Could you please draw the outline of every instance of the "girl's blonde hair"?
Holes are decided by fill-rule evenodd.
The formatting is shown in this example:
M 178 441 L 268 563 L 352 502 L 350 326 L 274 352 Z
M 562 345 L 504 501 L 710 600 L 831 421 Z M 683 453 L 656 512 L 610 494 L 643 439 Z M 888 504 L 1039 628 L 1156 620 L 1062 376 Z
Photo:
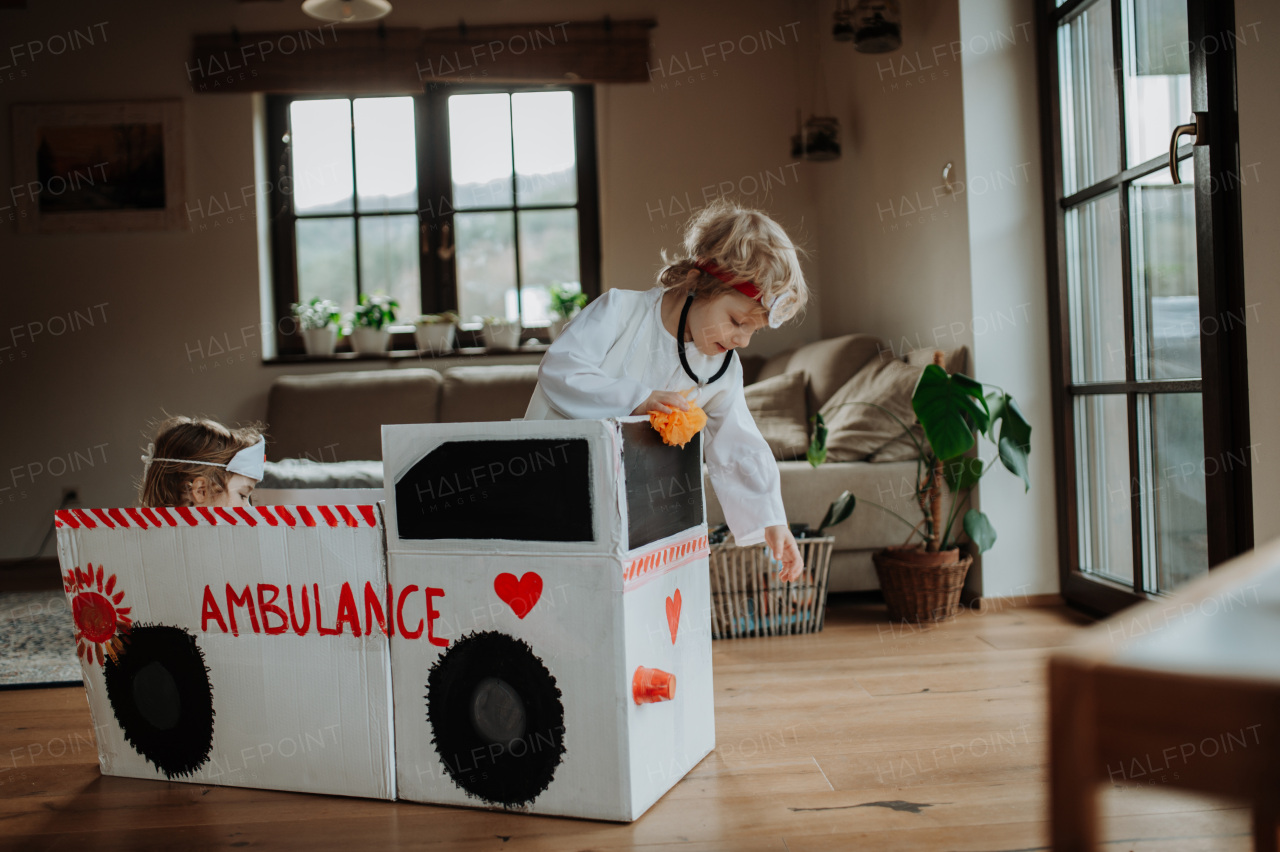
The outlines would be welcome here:
M 696 263 L 711 261 L 733 277 L 733 283 L 752 282 L 762 291 L 763 305 L 771 304 L 775 298 L 781 299 L 779 323 L 792 319 L 802 311 L 810 296 L 798 258 L 803 250 L 796 247 L 781 226 L 762 211 L 742 207 L 722 197 L 709 204 L 686 224 L 682 257 L 670 260 L 664 248 L 662 255 L 664 266 L 657 279 L 663 289 L 691 293 L 697 297 L 718 295 L 732 289 L 731 285 L 698 268 Z M 698 275 L 690 281 L 689 271 L 697 271 Z
M 211 464 L 227 464 L 239 451 L 257 443 L 264 430 L 257 424 L 232 430 L 214 420 L 174 415 L 160 423 L 147 456 L 151 460 L 147 465 L 139 491 L 140 505 L 144 507 L 172 507 L 192 505 L 189 485 L 198 476 L 206 477 L 215 495 L 225 490 L 231 475 L 224 467 L 216 467 Z M 158 459 L 183 459 L 191 462 L 162 461 Z

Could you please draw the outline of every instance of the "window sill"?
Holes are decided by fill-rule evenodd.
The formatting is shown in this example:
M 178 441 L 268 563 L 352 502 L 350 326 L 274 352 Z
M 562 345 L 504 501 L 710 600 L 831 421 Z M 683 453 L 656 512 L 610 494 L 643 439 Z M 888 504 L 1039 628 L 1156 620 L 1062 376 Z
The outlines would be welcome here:
M 521 355 L 540 355 L 546 352 L 550 345 L 539 343 L 523 345 L 517 349 L 509 350 L 488 349 L 483 347 L 469 347 L 453 349 L 447 352 L 436 352 L 412 349 L 400 349 L 372 355 L 355 353 L 350 351 L 338 352 L 330 356 L 313 356 L 302 353 L 277 355 L 276 357 L 262 360 L 264 365 L 311 363 L 398 361 L 406 360 L 467 359 L 484 360 Z

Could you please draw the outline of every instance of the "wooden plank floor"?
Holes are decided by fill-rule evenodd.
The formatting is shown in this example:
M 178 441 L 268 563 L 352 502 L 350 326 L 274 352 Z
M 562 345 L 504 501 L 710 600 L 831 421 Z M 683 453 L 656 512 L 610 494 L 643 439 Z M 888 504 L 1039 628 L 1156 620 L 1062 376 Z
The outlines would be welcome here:
M 716 642 L 714 652 L 718 748 L 638 821 L 625 825 L 333 797 L 104 777 L 99 774 L 90 718 L 82 688 L 0 692 L 0 849 L 89 849 L 93 850 L 267 848 L 420 848 L 448 850 L 642 850 L 671 852 L 869 850 L 951 850 L 955 852 L 1026 852 L 1047 849 L 1045 659 L 1051 648 L 1068 643 L 1084 619 L 1063 608 L 1003 608 L 980 614 L 967 610 L 952 624 L 929 629 L 888 625 L 882 604 L 837 597 L 829 608 L 826 629 L 818 635 Z M 1248 811 L 1240 803 L 1192 796 L 1155 786 L 1107 789 L 1102 798 L 1104 849 L 1131 852 L 1233 852 L 1251 849 Z

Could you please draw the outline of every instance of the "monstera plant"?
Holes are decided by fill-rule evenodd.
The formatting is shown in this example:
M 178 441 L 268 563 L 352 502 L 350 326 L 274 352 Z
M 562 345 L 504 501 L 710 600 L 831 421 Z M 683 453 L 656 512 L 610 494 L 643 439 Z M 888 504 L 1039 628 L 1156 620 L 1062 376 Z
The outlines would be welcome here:
M 846 403 L 872 405 L 892 417 L 918 449 L 914 497 L 923 519 L 915 524 L 883 505 L 867 501 L 899 519 L 910 531 L 908 542 L 919 536 L 915 551 L 934 554 L 955 550 L 965 534 L 979 552 L 987 551 L 996 542 L 996 532 L 987 515 L 971 507 L 961 515 L 975 486 L 998 463 L 1022 480 L 1029 491 L 1028 459 L 1031 428 L 1013 398 L 1000 388 L 986 386 L 963 374 L 948 374 L 942 366 L 940 352 L 933 363 L 925 367 L 912 395 L 912 408 L 922 430 L 915 430 L 882 405 L 858 401 Z M 825 462 L 827 430 L 821 415 L 816 415 L 807 459 L 815 467 Z M 841 522 L 853 512 L 858 502 L 856 496 L 846 490 L 831 505 L 822 526 Z M 974 451 L 977 432 L 994 444 L 997 452 L 987 461 Z M 952 493 L 951 507 L 943 516 L 943 487 Z M 897 548 L 899 558 L 909 554 Z

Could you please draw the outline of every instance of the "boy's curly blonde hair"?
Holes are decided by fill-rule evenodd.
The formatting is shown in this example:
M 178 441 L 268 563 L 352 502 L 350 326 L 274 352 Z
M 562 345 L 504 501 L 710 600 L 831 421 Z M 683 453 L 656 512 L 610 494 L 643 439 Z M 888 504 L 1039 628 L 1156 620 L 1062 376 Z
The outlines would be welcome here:
M 240 451 L 257 443 L 263 432 L 262 425 L 256 424 L 233 430 L 212 419 L 172 416 L 159 424 L 147 458 L 156 459 L 148 463 L 139 490 L 139 502 L 142 507 L 175 507 L 192 505 L 188 485 L 199 475 L 209 480 L 211 490 L 216 494 L 225 490 L 231 475 L 224 467 L 215 467 L 206 463 L 227 464 Z M 158 459 L 188 459 L 192 462 L 162 461 Z
M 795 246 L 782 227 L 762 211 L 743 207 L 724 197 L 709 204 L 686 224 L 682 256 L 673 260 L 662 250 L 664 266 L 658 276 L 658 283 L 663 289 L 691 293 L 697 297 L 718 295 L 732 289 L 732 283 L 727 283 L 698 268 L 697 263 L 710 261 L 732 276 L 733 283 L 750 281 L 761 290 L 763 305 L 769 305 L 779 298 L 778 325 L 796 317 L 806 305 L 809 293 L 800 265 L 801 249 Z M 689 281 L 689 271 L 697 271 L 698 275 Z

